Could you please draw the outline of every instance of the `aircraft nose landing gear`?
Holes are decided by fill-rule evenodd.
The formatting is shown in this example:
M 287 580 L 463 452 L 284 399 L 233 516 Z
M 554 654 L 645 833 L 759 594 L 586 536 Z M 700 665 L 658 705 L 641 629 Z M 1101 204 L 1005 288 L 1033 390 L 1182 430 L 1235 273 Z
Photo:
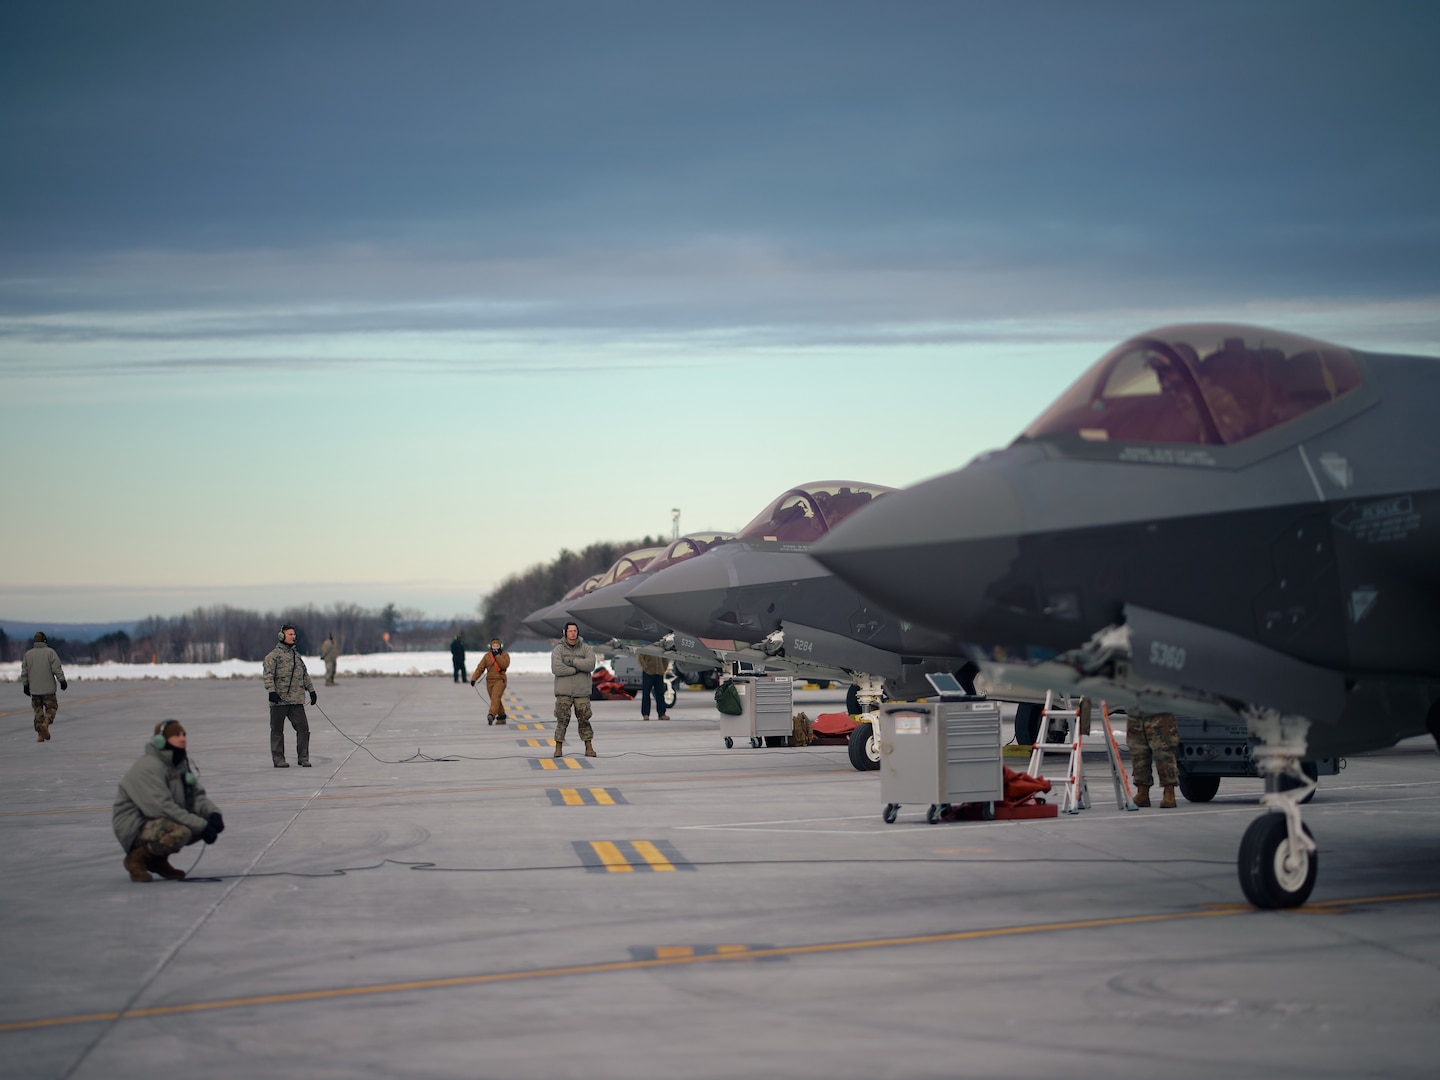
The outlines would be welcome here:
M 1240 885 L 1247 899 L 1258 908 L 1273 909 L 1296 907 L 1304 903 L 1313 889 L 1318 871 L 1317 844 L 1301 819 L 1300 805 L 1314 790 L 1317 783 L 1302 770 L 1301 759 L 1306 752 L 1309 722 L 1302 717 L 1284 716 L 1271 710 L 1247 710 L 1246 717 L 1250 732 L 1260 741 L 1253 754 L 1258 769 L 1266 779 L 1267 790 L 1260 803 L 1272 810 L 1251 823 L 1242 840 L 1238 860 Z M 1289 779 L 1291 785 L 1281 790 L 1282 776 Z

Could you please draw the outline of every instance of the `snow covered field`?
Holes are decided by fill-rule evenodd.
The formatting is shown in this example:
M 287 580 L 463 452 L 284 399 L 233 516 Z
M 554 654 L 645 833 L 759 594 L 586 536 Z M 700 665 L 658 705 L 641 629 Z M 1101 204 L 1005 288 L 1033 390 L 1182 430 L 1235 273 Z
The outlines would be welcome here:
M 67 665 L 65 671 L 68 681 L 99 680 L 223 678 L 259 678 L 262 673 L 262 662 L 229 660 L 215 663 L 196 663 Z M 452 661 L 449 651 L 341 655 L 338 662 L 338 674 L 342 676 L 413 676 L 452 675 Z M 510 671 L 519 674 L 546 674 L 550 673 L 549 652 L 541 653 L 512 653 Z M 323 682 L 325 665 L 318 656 L 307 656 L 305 662 L 314 682 Z M 15 682 L 19 676 L 19 661 L 0 665 L 0 680 Z M 471 673 L 483 653 L 467 651 L 466 666 Z

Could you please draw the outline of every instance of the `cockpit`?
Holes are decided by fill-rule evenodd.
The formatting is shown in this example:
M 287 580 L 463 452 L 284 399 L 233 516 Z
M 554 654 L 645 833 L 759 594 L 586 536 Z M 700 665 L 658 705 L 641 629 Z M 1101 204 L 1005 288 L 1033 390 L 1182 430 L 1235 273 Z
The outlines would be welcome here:
M 594 590 L 603 575 L 597 574 L 589 577 L 566 592 L 562 598 L 562 601 L 575 599 Z
M 1068 434 L 1093 442 L 1120 441 L 1191 444 L 1230 445 L 1246 440 L 1325 407 L 1362 386 L 1361 372 L 1351 352 L 1341 347 L 1292 334 L 1233 324 L 1192 324 L 1167 327 L 1130 339 L 1106 354 L 1024 432 L 1023 439 Z
M 602 588 L 633 576 L 645 568 L 666 549 L 657 546 L 637 549 L 624 555 L 603 574 L 599 578 L 594 588 Z
M 831 529 L 855 511 L 894 490 L 886 486 L 838 481 L 811 484 L 791 489 L 782 494 L 740 531 L 739 539 L 803 543 L 816 542 Z
M 701 554 L 713 547 L 734 538 L 734 534 L 725 532 L 706 532 L 700 533 L 688 534 L 677 539 L 664 549 L 645 569 L 650 572 L 658 571 Z

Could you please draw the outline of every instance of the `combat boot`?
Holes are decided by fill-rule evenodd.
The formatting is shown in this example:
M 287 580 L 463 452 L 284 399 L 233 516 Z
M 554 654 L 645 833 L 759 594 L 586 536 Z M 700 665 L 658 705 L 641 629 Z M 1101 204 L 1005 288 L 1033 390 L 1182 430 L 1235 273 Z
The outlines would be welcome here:
M 133 882 L 139 883 L 153 881 L 147 867 L 149 855 L 143 844 L 138 844 L 129 851 L 124 860 L 124 866 Z
M 554 752 L 552 756 L 557 759 L 563 757 L 563 740 L 559 739 L 556 739 Z
M 495 721 L 495 718 L 493 714 L 487 713 L 487 726 L 493 725 Z
M 1176 808 L 1175 785 L 1167 783 L 1164 787 L 1162 800 L 1160 804 L 1161 808 Z
M 50 728 L 51 724 L 47 722 L 42 727 L 43 741 L 50 741 L 51 739 Z
M 38 726 L 35 728 L 38 742 L 45 742 L 45 734 L 42 726 Z
M 507 718 L 502 715 L 496 717 L 495 724 L 498 725 L 507 725 Z
M 1149 795 L 1150 785 L 1137 785 L 1134 800 L 1137 807 L 1151 807 Z
M 585 748 L 585 756 L 590 757 L 596 757 L 597 755 L 593 747 L 591 740 L 585 740 L 584 744 Z
M 147 868 L 167 880 L 183 880 L 186 875 L 185 871 L 177 869 L 170 864 L 168 855 L 152 855 L 147 858 L 146 863 Z

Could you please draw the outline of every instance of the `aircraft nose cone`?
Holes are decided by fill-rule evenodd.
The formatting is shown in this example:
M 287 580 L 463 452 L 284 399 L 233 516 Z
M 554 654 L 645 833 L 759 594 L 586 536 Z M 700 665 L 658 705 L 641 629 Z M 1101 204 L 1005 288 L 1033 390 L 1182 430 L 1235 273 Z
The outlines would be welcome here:
M 655 619 L 630 603 L 627 596 L 640 581 L 625 581 L 593 592 L 570 602 L 568 611 L 577 620 L 593 627 L 607 636 L 619 639 L 639 639 L 652 641 L 669 631 L 669 627 L 658 624 Z
M 730 637 L 723 627 L 717 628 L 715 616 L 724 610 L 724 601 L 732 585 L 727 565 L 707 553 L 662 570 L 634 587 L 628 595 L 628 601 L 667 626 L 700 637 Z
M 979 463 L 895 493 L 852 515 L 810 550 L 814 558 L 869 599 L 903 617 L 970 640 L 984 640 L 995 605 L 993 586 L 1003 581 L 1014 567 L 1025 522 L 1021 500 L 1004 470 Z

